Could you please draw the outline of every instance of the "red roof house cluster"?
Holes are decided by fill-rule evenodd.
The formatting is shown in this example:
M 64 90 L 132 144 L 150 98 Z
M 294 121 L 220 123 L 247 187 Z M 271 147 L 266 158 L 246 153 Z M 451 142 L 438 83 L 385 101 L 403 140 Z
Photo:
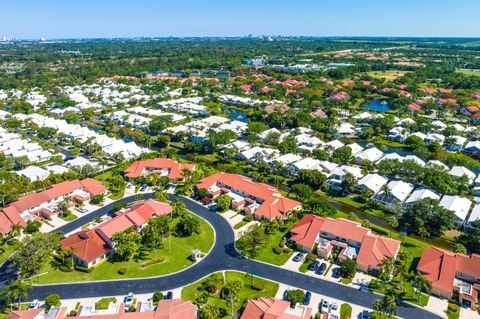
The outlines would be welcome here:
M 201 180 L 196 187 L 199 189 L 206 189 L 212 197 L 222 194 L 229 194 L 232 198 L 232 204 L 233 208 L 243 208 L 247 213 L 252 214 L 259 219 L 264 218 L 270 220 L 277 218 L 285 218 L 291 210 L 296 210 L 301 207 L 301 203 L 283 196 L 279 192 L 276 188 L 266 184 L 253 182 L 250 178 L 245 177 L 241 175 L 226 173 L 223 172 L 212 175 Z
M 137 178 L 142 176 L 146 176 L 151 173 L 155 173 L 162 176 L 166 176 L 172 181 L 176 181 L 183 180 L 184 176 L 183 171 L 186 170 L 195 171 L 195 164 L 182 164 L 175 160 L 166 158 L 154 158 L 156 159 L 151 159 L 133 162 L 124 172 L 126 177 L 131 178 Z
M 324 258 L 328 258 L 334 249 L 339 250 L 338 258 L 342 260 L 347 258 L 356 259 L 357 265 L 359 269 L 366 272 L 380 270 L 382 262 L 385 258 L 395 259 L 398 253 L 400 246 L 400 242 L 393 239 L 372 234 L 370 229 L 362 227 L 360 223 L 341 218 L 335 219 L 322 217 L 310 214 L 303 217 L 291 230 L 291 236 L 290 240 L 300 246 L 303 250 L 310 251 L 317 245 L 317 254 Z
M 249 300 L 245 309 L 240 319 L 306 319 L 311 318 L 312 312 L 312 308 L 297 305 L 296 308 L 290 308 L 290 302 L 273 298 L 263 298 L 261 297 L 255 300 Z
M 26 225 L 26 220 L 31 219 L 38 215 L 53 214 L 55 210 L 55 204 L 69 196 L 79 201 L 84 201 L 89 200 L 91 196 L 96 196 L 108 190 L 101 182 L 89 178 L 80 180 L 65 181 L 54 185 L 44 191 L 31 193 L 21 197 L 15 201 L 0 209 L 0 234 L 5 234 L 11 231 L 11 227 L 15 224 Z
M 196 319 L 198 308 L 190 301 L 185 301 L 178 299 L 173 299 L 169 300 L 160 300 L 155 310 L 143 309 L 141 301 L 137 303 L 135 312 L 125 312 L 125 303 L 120 303 L 116 310 L 116 312 L 107 314 L 103 313 L 96 314 L 94 310 L 88 309 L 81 306 L 78 311 L 76 317 L 81 317 L 87 319 Z M 66 307 L 62 307 L 58 309 L 52 309 L 49 313 L 45 313 L 44 309 L 40 308 L 29 310 L 14 311 L 8 315 L 7 319 L 62 319 L 66 318 Z
M 126 211 L 120 212 L 113 218 L 103 223 L 92 229 L 82 230 L 69 236 L 61 241 L 63 248 L 68 249 L 73 249 L 73 258 L 76 263 L 87 268 L 93 266 L 105 258 L 108 253 L 114 248 L 111 240 L 114 234 L 132 228 L 139 229 L 155 216 L 160 216 L 172 213 L 172 207 L 168 204 L 151 199 L 148 200 L 136 203 L 129 207 Z
M 480 289 L 480 285 L 477 283 L 480 279 L 480 255 L 475 254 L 469 255 L 451 253 L 434 247 L 429 247 L 424 252 L 417 266 L 417 270 L 425 276 L 432 283 L 432 293 L 447 298 L 451 298 L 455 290 L 458 294 L 461 303 L 470 303 L 473 307 L 478 299 L 478 293 Z
M 341 92 L 336 93 L 331 96 L 330 95 L 330 99 L 340 101 L 345 101 L 349 99 L 349 94 L 343 91 L 339 91 Z

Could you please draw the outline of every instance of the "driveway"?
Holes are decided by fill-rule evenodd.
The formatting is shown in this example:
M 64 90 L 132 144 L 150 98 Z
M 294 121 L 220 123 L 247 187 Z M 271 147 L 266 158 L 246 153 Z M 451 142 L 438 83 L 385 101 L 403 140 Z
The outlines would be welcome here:
M 71 299 L 126 294 L 131 291 L 137 294 L 144 294 L 162 290 L 171 290 L 197 281 L 214 272 L 225 270 L 234 270 L 247 273 L 293 287 L 311 291 L 333 299 L 343 300 L 363 307 L 370 308 L 375 300 L 382 297 L 370 292 L 360 291 L 351 287 L 342 285 L 320 278 L 314 279 L 310 276 L 258 261 L 246 259 L 238 253 L 235 247 L 233 230 L 225 218 L 216 213 L 211 212 L 206 208 L 190 199 L 169 193 L 169 200 L 181 199 L 186 205 L 188 210 L 209 222 L 215 230 L 216 241 L 211 251 L 203 260 L 180 272 L 159 277 L 105 281 L 58 284 L 34 286 L 28 297 L 30 300 L 37 299 L 43 300 L 46 296 L 52 293 L 58 293 L 63 298 Z M 401 302 L 398 306 L 398 315 L 405 318 L 414 319 L 442 318 L 414 305 Z M 89 222 L 94 217 L 98 217 L 109 212 L 114 204 L 109 204 L 92 213 L 87 216 L 79 218 L 63 227 L 63 231 L 67 232 Z M 120 199 L 120 202 L 134 202 L 134 196 Z M 144 198 L 151 198 L 154 194 L 144 194 Z

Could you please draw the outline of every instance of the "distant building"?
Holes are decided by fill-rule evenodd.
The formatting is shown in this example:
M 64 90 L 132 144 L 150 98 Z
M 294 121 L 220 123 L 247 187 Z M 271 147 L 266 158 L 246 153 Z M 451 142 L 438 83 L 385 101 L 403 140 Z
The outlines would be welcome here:
M 240 319 L 307 319 L 311 318 L 313 312 L 312 308 L 301 305 L 295 305 L 295 309 L 290 307 L 290 302 L 273 298 L 265 298 L 261 297 L 255 300 L 249 300 L 244 310 Z
M 167 177 L 173 182 L 184 181 L 184 170 L 193 171 L 195 170 L 195 164 L 183 164 L 178 162 L 178 161 L 166 158 L 156 158 L 147 160 L 137 161 L 131 164 L 124 172 L 126 177 L 133 178 L 144 177 L 152 173 Z

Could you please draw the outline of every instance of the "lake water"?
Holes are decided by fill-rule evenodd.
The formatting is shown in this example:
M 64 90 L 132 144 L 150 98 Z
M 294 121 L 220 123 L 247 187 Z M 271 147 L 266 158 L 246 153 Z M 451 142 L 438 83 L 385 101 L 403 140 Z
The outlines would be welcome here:
M 369 102 L 362 105 L 362 109 L 370 111 L 382 112 L 386 112 L 390 110 L 392 108 L 386 102 L 377 100 L 374 99 Z

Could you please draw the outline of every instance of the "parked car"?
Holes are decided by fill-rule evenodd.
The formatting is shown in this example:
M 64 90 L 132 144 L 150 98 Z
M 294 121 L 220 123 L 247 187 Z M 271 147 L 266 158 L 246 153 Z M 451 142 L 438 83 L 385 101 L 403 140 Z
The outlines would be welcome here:
M 38 299 L 36 299 L 32 301 L 29 306 L 28 309 L 29 310 L 38 308 L 39 304 L 39 303 Z
M 144 192 L 146 190 L 147 186 L 146 185 L 142 185 L 139 190 L 139 192 Z
M 305 295 L 304 302 L 303 300 L 304 305 L 309 305 L 311 300 L 311 297 L 312 295 L 310 291 L 307 291 Z
M 329 302 L 327 300 L 323 300 L 323 302 L 321 304 L 320 311 L 323 313 L 328 313 L 329 309 Z
M 282 299 L 285 300 L 287 300 L 287 296 L 288 292 L 290 289 L 286 289 L 283 294 L 283 295 Z
M 332 277 L 336 279 L 340 278 L 342 273 L 341 269 L 340 268 L 336 268 L 332 270 Z
M 337 303 L 336 302 L 332 302 L 331 306 L 330 307 L 330 312 L 333 316 L 334 315 L 338 316 L 339 314 L 339 308 Z
M 134 299 L 134 295 L 133 292 L 130 292 L 124 299 L 125 306 L 128 307 L 132 304 Z
M 318 261 L 314 261 L 309 265 L 308 269 L 312 271 L 313 271 L 317 270 L 320 264 L 320 262 Z
M 370 312 L 367 310 L 363 310 L 360 314 L 359 318 L 362 319 L 370 319 Z
M 294 262 L 299 262 L 303 259 L 304 255 L 302 253 L 298 253 L 293 259 Z
M 213 204 L 209 206 L 209 210 L 213 212 L 217 211 L 218 207 L 217 204 Z
M 324 261 L 317 269 L 315 272 L 316 274 L 323 275 L 326 269 L 327 269 L 327 265 Z
M 173 294 L 170 290 L 169 292 L 166 293 L 168 294 L 166 294 L 164 299 L 173 299 Z

